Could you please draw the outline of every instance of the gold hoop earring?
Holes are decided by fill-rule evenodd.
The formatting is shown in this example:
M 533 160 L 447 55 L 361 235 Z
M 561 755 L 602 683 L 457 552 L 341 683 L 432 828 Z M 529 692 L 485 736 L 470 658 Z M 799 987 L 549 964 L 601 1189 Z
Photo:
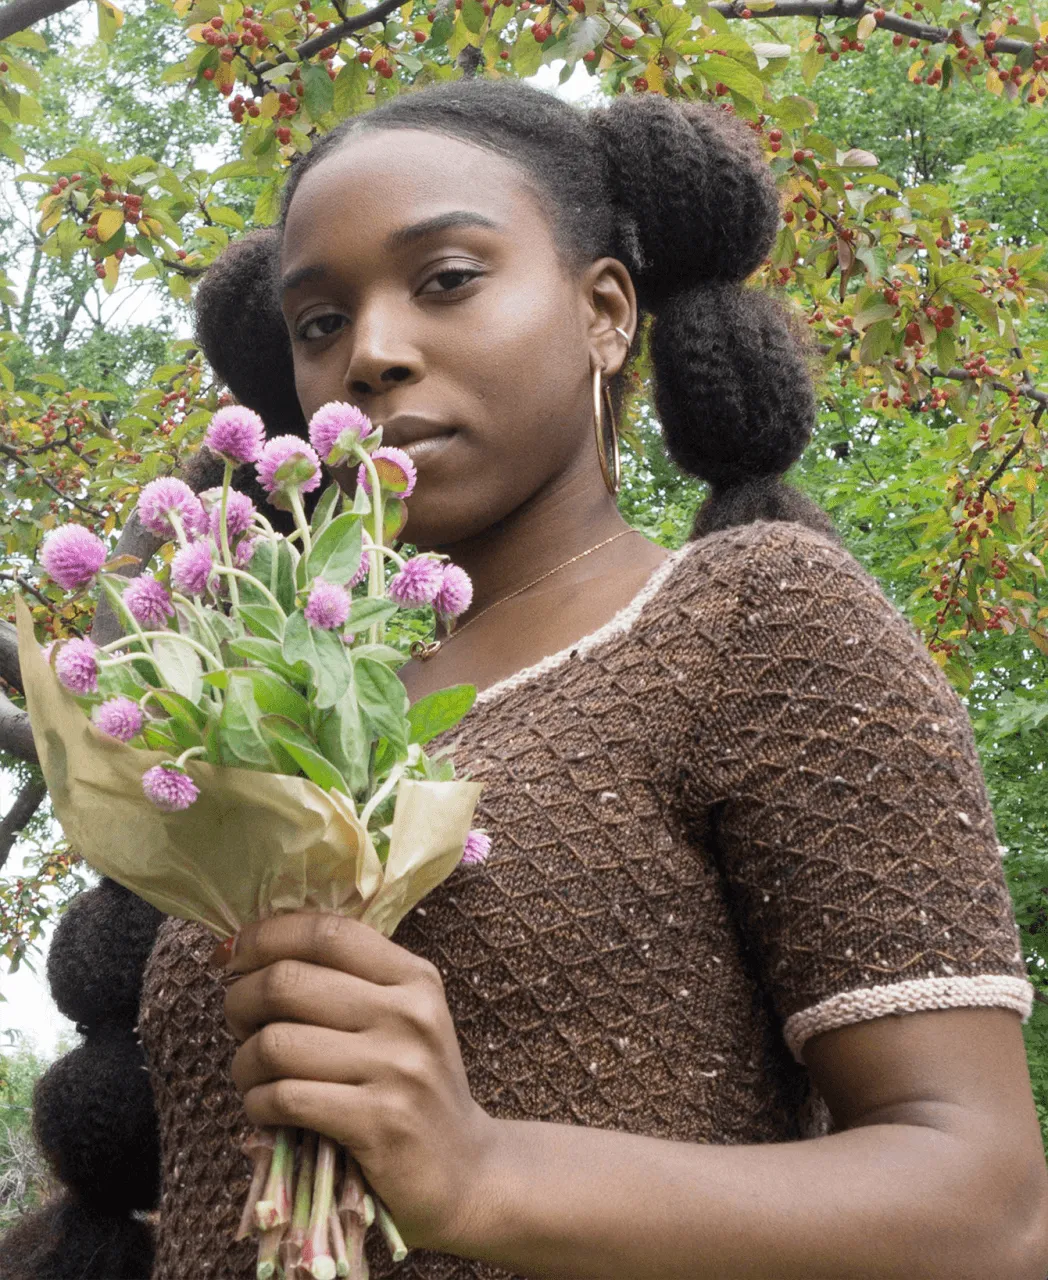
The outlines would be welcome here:
M 616 496 L 621 486 L 621 467 L 619 441 L 614 419 L 614 410 L 609 387 L 602 383 L 603 367 L 597 363 L 593 370 L 594 423 L 598 456 L 604 481 L 610 494 Z M 601 410 L 606 407 L 606 414 Z

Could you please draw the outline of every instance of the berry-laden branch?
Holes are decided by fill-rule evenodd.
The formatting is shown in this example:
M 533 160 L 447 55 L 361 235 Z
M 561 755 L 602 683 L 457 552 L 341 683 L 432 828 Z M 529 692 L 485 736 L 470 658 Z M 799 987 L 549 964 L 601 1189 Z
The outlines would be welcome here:
M 0 822 L 0 871 L 4 867 L 18 835 L 29 822 L 44 799 L 47 793 L 46 785 L 41 781 L 33 779 L 22 787 L 11 808 Z
M 254 64 L 251 68 L 256 78 L 276 66 L 291 62 L 304 61 L 353 33 L 374 23 L 382 21 L 401 7 L 403 0 L 383 0 L 380 4 L 369 10 L 330 27 L 319 34 L 311 37 L 295 48 L 292 54 L 281 54 L 271 61 Z
M 751 11 L 741 0 L 731 3 L 721 2 L 713 3 L 710 7 L 729 19 L 765 19 L 777 17 L 814 17 L 818 19 L 837 19 L 858 20 L 867 15 L 876 16 L 877 27 L 928 44 L 949 43 L 954 36 L 954 29 L 924 23 L 860 3 L 841 3 L 836 0 L 780 0 L 772 6 Z M 1018 54 L 1035 48 L 1030 42 L 994 35 L 988 38 L 994 53 Z
M 0 9 L 0 40 L 5 40 L 16 33 L 71 7 L 78 0 L 12 0 Z

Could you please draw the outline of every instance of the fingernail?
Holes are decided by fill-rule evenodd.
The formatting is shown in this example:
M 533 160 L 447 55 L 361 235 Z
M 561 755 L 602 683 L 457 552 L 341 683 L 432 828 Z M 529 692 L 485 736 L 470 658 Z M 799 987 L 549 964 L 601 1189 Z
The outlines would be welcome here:
M 235 952 L 237 938 L 235 934 L 217 945 L 211 956 L 211 963 L 217 967 L 224 967 L 229 963 Z

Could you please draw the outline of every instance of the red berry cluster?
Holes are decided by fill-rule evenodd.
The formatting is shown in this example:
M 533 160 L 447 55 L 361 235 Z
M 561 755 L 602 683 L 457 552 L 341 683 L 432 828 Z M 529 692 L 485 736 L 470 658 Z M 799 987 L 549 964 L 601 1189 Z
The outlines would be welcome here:
M 964 362 L 963 368 L 974 378 L 994 378 L 999 376 L 999 371 L 990 365 L 984 355 L 975 355 Z
M 532 34 L 535 40 L 539 43 L 543 43 L 552 35 L 552 24 L 547 22 L 533 24 L 532 29 Z
M 925 316 L 934 324 L 937 333 L 953 327 L 956 320 L 956 315 L 954 307 L 950 305 L 939 308 L 929 304 L 923 308 Z

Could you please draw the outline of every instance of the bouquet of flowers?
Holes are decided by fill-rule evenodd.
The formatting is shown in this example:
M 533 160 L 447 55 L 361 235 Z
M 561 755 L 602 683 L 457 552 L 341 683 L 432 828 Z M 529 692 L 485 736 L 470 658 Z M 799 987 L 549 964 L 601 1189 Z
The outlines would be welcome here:
M 390 935 L 407 912 L 460 863 L 487 855 L 487 836 L 470 828 L 480 787 L 456 778 L 447 750 L 426 754 L 427 743 L 456 724 L 472 705 L 476 689 L 464 684 L 410 703 L 396 672 L 407 654 L 388 642 L 387 625 L 400 610 L 429 606 L 448 624 L 471 604 L 469 576 L 438 554 L 403 557 L 391 546 L 403 528 L 416 473 L 407 453 L 381 444 L 381 431 L 352 405 L 331 402 L 313 415 L 309 443 L 292 435 L 266 441 L 261 418 L 241 406 L 220 409 L 210 422 L 204 445 L 226 460 L 222 486 L 197 496 L 183 481 L 163 477 L 144 486 L 136 506 L 141 523 L 173 545 L 169 563 L 156 575 L 121 578 L 101 539 L 79 525 L 62 526 L 47 537 L 41 556 L 43 567 L 62 588 L 82 591 L 96 581 L 126 626 L 126 635 L 101 647 L 84 638 L 38 646 L 25 602 L 18 601 L 19 652 L 28 709 L 53 808 L 70 841 L 88 863 L 167 913 L 203 923 L 224 939 L 250 921 L 302 908 L 349 914 Z M 255 1167 L 237 1238 L 259 1233 L 258 1280 L 366 1276 L 362 1241 L 376 1218 L 397 1261 L 407 1252 L 383 1204 L 370 1194 L 352 1157 L 323 1136 L 281 1130 L 255 1133 L 245 1148 Z M 232 474 L 251 462 L 272 504 L 293 514 L 295 533 L 282 537 L 247 496 L 231 488 Z M 331 484 L 307 521 L 302 495 L 321 485 L 321 458 L 331 466 L 355 460 L 360 468 L 352 504 Z

